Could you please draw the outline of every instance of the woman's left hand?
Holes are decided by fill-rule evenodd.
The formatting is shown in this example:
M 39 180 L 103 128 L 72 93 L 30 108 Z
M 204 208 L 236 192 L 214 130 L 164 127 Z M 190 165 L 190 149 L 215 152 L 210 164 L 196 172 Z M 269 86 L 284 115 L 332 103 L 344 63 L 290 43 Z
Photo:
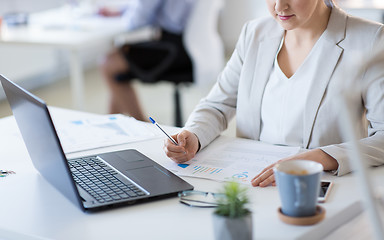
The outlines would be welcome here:
M 338 162 L 332 157 L 320 149 L 315 149 L 302 153 L 286 158 L 282 159 L 277 162 L 270 165 L 264 169 L 257 175 L 251 180 L 252 186 L 257 187 L 255 186 L 263 187 L 270 186 L 268 185 L 276 186 L 275 178 L 273 169 L 276 164 L 283 161 L 296 160 L 309 160 L 318 162 L 323 165 L 324 170 L 336 170 L 338 167 Z
M 251 180 L 251 182 L 252 186 L 256 187 L 257 186 L 261 187 L 265 187 L 269 185 L 276 186 L 276 184 L 273 169 L 276 164 L 282 161 L 284 161 L 284 159 L 282 159 L 277 162 L 270 165 L 264 169 L 257 175 Z

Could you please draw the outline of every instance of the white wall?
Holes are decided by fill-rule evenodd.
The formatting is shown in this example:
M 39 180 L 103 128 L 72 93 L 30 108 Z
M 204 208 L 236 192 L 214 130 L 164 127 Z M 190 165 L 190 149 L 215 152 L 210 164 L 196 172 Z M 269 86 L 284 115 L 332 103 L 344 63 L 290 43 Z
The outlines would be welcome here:
M 242 27 L 247 21 L 255 18 L 265 16 L 269 14 L 267 10 L 265 0 L 225 0 L 225 6 L 222 11 L 219 23 L 219 31 L 222 37 L 227 55 L 233 51 Z
M 59 6 L 64 3 L 65 3 L 66 0 L 0 0 L 0 15 L 3 15 L 7 13 L 18 12 L 26 12 L 26 13 L 44 10 Z
M 346 12 L 354 16 L 356 16 L 370 20 L 378 22 L 384 22 L 384 11 L 380 10 L 370 9 L 360 10 L 362 9 L 345 9 Z

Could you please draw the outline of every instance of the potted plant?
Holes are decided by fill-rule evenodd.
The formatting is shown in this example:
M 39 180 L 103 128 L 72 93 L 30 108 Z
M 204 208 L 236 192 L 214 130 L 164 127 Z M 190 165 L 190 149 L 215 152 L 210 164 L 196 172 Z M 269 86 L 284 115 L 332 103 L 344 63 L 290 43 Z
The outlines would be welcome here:
M 217 240 L 235 240 L 248 240 L 252 239 L 252 215 L 250 210 L 246 206 L 249 201 L 247 195 L 247 188 L 242 186 L 237 182 L 232 181 L 225 183 L 222 193 L 223 197 L 218 199 L 218 205 L 215 210 L 213 214 L 214 233 Z

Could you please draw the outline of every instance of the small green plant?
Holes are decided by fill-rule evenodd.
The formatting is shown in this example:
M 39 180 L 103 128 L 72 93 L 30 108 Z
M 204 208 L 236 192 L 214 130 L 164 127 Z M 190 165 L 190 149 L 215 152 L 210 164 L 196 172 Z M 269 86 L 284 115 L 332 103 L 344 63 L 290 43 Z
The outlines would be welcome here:
M 245 206 L 249 201 L 247 195 L 247 188 L 241 187 L 239 183 L 234 181 L 225 183 L 222 193 L 225 197 L 218 199 L 218 205 L 215 211 L 215 214 L 231 218 L 240 218 L 245 216 L 249 214 L 250 210 Z

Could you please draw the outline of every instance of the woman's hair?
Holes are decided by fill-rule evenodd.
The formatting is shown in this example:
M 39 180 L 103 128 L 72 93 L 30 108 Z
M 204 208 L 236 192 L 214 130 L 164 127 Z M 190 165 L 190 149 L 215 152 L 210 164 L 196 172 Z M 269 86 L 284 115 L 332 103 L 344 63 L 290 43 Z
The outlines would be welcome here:
M 324 0 L 324 2 L 327 6 L 331 8 L 335 6 L 334 2 L 332 1 L 334 0 Z

